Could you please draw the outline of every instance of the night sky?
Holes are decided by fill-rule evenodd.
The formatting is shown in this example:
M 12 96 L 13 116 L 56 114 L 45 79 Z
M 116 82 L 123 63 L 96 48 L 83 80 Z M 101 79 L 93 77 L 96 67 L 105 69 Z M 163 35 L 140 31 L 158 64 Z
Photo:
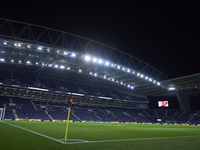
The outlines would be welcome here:
M 88 1 L 84 0 L 80 1 L 69 1 L 65 0 L 64 2 L 55 1 L 53 2 L 47 1 L 44 3 L 37 1 L 32 2 L 28 1 L 21 3 L 21 1 L 14 2 L 5 1 L 0 4 L 0 17 L 34 24 L 48 27 L 64 31 L 82 36 L 108 45 L 128 53 L 137 58 L 147 63 L 157 69 L 171 78 L 183 76 L 198 73 L 200 72 L 200 2 L 198 1 L 157 1 L 107 1 Z

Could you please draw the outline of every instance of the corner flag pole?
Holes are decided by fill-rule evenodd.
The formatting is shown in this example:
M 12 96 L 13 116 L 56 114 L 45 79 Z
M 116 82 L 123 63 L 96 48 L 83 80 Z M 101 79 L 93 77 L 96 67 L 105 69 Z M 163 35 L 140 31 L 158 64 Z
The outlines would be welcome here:
M 67 122 L 65 135 L 65 143 L 66 145 L 67 134 L 68 130 L 68 126 L 70 113 L 70 108 L 69 106 L 68 115 Z

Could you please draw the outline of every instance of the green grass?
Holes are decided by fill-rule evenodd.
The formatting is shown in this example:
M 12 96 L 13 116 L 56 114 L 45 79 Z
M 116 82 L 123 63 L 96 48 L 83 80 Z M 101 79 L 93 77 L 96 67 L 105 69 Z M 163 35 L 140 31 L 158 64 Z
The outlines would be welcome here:
M 96 150 L 141 150 L 148 149 L 159 150 L 171 150 L 175 149 L 176 150 L 191 149 L 195 150 L 199 149 L 200 145 L 200 126 L 169 125 L 158 125 L 136 124 L 122 124 L 100 123 L 80 123 L 70 122 L 69 125 L 68 135 L 68 139 L 74 139 L 90 141 L 87 143 L 76 143 L 73 142 L 79 142 L 77 141 L 67 141 L 67 144 L 63 144 L 58 142 L 33 133 L 27 131 L 7 124 L 6 123 L 12 124 L 33 131 L 50 137 L 56 139 L 64 139 L 65 133 L 66 123 L 62 122 L 38 122 L 16 121 L 5 121 L 5 123 L 0 123 L 0 150 L 21 150 L 25 149 L 34 150 Z M 98 141 L 96 142 L 90 142 L 91 141 Z M 108 140 L 114 140 L 112 141 L 106 141 Z M 74 144 L 70 144 L 68 143 L 74 143 Z M 132 140 L 125 140 L 130 139 Z

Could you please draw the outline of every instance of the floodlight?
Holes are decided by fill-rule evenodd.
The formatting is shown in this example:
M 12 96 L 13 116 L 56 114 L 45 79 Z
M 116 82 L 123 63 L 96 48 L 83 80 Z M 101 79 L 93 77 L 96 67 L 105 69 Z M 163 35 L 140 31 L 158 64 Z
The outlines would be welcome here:
M 152 80 L 153 79 L 149 78 L 149 81 L 152 82 Z
M 157 82 L 157 85 L 160 86 L 160 82 Z
M 11 62 L 14 62 L 14 60 L 11 60 Z
M 154 80 L 153 83 L 156 83 L 156 80 Z
M 48 53 L 50 50 L 51 49 L 47 49 Z
M 21 60 L 19 60 L 19 63 L 21 63 Z
M 102 77 L 105 79 L 106 79 L 106 76 Z
M 137 76 L 140 76 L 140 73 L 137 73 Z
M 127 85 L 127 87 L 130 87 L 130 85 Z
M 90 75 L 92 75 L 92 72 L 90 72 Z
M 130 71 L 130 69 L 127 69 L 128 74 Z
M 81 68 L 80 70 L 79 68 L 79 72 L 82 72 Z
M 148 76 L 147 77 L 146 75 L 145 80 L 148 80 Z
M 122 69 L 123 70 L 125 70 L 124 66 Z
M 66 67 L 62 65 L 61 64 L 60 68 L 63 69 Z
M 171 87 L 167 89 L 170 90 L 172 91 L 175 90 L 175 87 Z
M 145 75 L 141 74 L 140 77 L 143 78 L 144 76 Z
M 42 63 L 42 67 L 43 66 L 46 64 Z
M 93 58 L 93 62 L 96 62 L 97 60 L 97 58 Z
M 57 49 L 57 53 L 59 53 L 59 51 Z
M 0 61 L 3 62 L 6 60 L 2 58 L 1 57 Z
M 134 89 L 133 85 L 132 87 L 131 85 L 131 89 Z
M 91 59 L 91 57 L 87 55 L 83 58 L 87 61 L 90 61 Z
M 66 52 L 64 52 L 64 55 L 68 55 L 68 53 Z
M 16 42 L 14 45 L 15 46 L 17 46 Z
M 112 78 L 113 83 L 114 81 L 114 79 Z
M 5 43 L 4 41 L 4 45 L 7 45 L 6 41 Z
M 72 68 L 68 67 L 66 68 L 69 70 Z
M 120 68 L 119 64 L 117 68 L 120 69 Z
M 115 64 L 111 64 L 112 68 L 114 65 Z
M 132 73 L 135 74 L 134 70 Z
M 49 64 L 49 67 L 52 67 L 52 64 Z
M 72 52 L 71 57 L 76 57 L 76 55 L 77 54 L 73 53 Z
M 18 44 L 19 47 L 21 47 L 21 44 Z
M 25 63 L 29 64 L 32 62 L 28 61 Z
M 58 65 L 55 65 L 55 68 L 58 68 Z
M 111 63 L 108 62 L 106 62 L 105 65 L 107 66 Z
M 38 47 L 38 50 L 42 50 L 42 47 Z
M 94 75 L 95 77 L 98 76 L 96 72 Z
M 30 48 L 31 48 L 29 44 L 27 47 Z
M 101 59 L 100 58 L 98 62 L 99 62 L 100 65 L 103 61 Z
M 36 65 L 38 65 L 38 62 L 36 62 Z
M 123 83 L 124 82 L 120 82 L 121 86 Z

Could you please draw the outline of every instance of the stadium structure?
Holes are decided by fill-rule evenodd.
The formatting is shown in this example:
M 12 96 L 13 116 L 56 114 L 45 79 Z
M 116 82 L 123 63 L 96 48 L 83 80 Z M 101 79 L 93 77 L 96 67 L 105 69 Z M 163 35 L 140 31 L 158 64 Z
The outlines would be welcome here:
M 69 120 L 81 122 L 88 121 L 93 122 L 119 122 L 123 123 L 127 122 L 144 123 L 165 123 L 172 124 L 176 123 L 191 124 L 200 124 L 199 100 L 200 92 L 199 88 L 200 74 L 196 74 L 177 78 L 171 79 L 157 69 L 138 59 L 124 52 L 104 44 L 73 34 L 41 26 L 0 18 L 0 100 L 1 120 L 23 120 L 32 119 L 46 121 L 62 121 L 67 119 L 67 112 L 68 108 L 67 101 L 71 92 L 73 96 L 73 104 Z

